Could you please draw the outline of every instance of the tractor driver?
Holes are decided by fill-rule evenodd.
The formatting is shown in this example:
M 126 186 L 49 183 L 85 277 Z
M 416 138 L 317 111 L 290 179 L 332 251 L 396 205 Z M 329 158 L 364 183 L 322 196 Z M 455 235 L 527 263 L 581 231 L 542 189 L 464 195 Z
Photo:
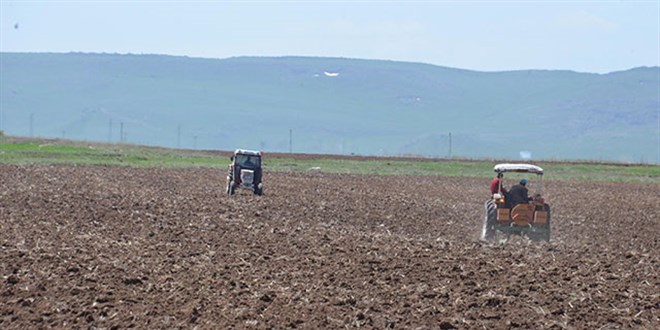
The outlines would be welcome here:
M 509 192 L 509 200 L 512 206 L 514 206 L 518 204 L 527 203 L 533 199 L 528 196 L 528 190 L 526 187 L 527 180 L 523 177 L 518 184 L 513 186 Z
M 252 160 L 252 156 L 247 156 L 245 162 L 244 161 L 244 166 L 250 168 L 254 167 L 255 164 L 254 164 Z

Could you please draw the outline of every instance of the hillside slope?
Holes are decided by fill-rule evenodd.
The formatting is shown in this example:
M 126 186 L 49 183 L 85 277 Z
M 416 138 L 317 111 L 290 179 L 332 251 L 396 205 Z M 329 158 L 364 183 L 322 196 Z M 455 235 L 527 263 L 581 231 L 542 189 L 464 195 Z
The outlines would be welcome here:
M 0 128 L 9 134 L 119 142 L 121 131 L 126 142 L 173 147 L 231 150 L 237 147 L 279 151 L 314 153 L 381 155 L 414 154 L 435 157 L 447 156 L 517 158 L 528 153 L 534 159 L 585 159 L 660 163 L 659 118 L 659 68 L 637 68 L 603 75 L 562 71 L 477 72 L 415 63 L 334 58 L 307 58 L 303 57 L 206 59 L 153 55 L 0 53 Z

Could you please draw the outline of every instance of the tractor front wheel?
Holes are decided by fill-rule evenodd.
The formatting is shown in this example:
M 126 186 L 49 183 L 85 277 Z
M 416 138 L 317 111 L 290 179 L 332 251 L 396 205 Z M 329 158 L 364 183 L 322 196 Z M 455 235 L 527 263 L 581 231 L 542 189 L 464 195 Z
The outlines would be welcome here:
M 233 195 L 235 192 L 235 184 L 233 180 L 231 181 L 229 181 L 227 187 L 227 194 L 229 195 Z

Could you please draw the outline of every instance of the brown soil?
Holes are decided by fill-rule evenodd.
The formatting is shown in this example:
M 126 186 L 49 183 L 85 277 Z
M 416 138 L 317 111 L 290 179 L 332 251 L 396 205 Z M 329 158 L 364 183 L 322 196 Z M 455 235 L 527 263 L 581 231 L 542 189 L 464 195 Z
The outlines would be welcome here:
M 553 207 L 553 237 L 550 243 L 530 243 L 517 237 L 506 244 L 484 243 L 478 240 L 489 179 L 437 177 L 265 173 L 265 196 L 257 197 L 244 190 L 233 196 L 225 195 L 225 172 L 211 169 L 144 169 L 95 166 L 0 166 L 0 329 L 48 328 L 166 329 L 181 328 L 302 328 L 307 329 L 350 328 L 438 329 L 563 328 L 577 329 L 660 328 L 660 241 L 660 183 L 545 182 L 545 198 Z

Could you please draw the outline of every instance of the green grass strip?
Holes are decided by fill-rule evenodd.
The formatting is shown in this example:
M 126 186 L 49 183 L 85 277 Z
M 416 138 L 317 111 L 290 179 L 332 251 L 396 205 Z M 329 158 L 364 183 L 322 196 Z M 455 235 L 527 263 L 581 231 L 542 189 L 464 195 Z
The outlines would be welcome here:
M 223 169 L 230 163 L 227 157 L 209 152 L 129 145 L 102 144 L 55 140 L 47 143 L 23 142 L 3 138 L 0 142 L 0 164 L 84 164 L 147 167 L 203 167 Z M 304 159 L 289 158 L 281 155 L 265 155 L 264 159 L 265 171 L 280 172 L 299 172 L 318 171 L 328 173 L 394 175 L 434 175 L 488 178 L 494 176 L 493 167 L 498 161 L 472 160 L 448 160 L 370 159 L 366 160 L 324 157 Z M 576 180 L 660 183 L 660 165 L 644 165 L 581 163 L 533 162 L 545 169 L 544 180 Z M 523 177 L 519 174 L 511 174 L 509 178 Z

